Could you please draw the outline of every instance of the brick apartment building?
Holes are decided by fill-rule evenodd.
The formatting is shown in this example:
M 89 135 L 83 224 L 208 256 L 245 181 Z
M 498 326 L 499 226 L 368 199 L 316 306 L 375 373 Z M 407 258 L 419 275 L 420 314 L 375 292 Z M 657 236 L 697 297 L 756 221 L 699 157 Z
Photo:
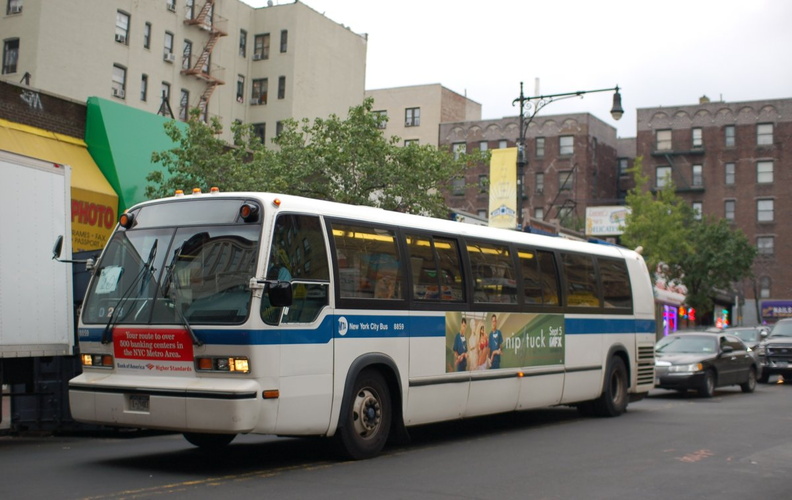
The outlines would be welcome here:
M 670 175 L 680 196 L 703 214 L 729 220 L 734 228 L 740 228 L 759 251 L 753 269 L 754 277 L 736 285 L 735 292 L 742 302 L 732 320 L 743 324 L 772 323 L 781 317 L 792 316 L 792 268 L 788 261 L 792 251 L 792 234 L 787 230 L 792 217 L 792 202 L 787 191 L 792 183 L 792 99 L 782 99 L 740 102 L 712 102 L 703 96 L 698 104 L 637 109 L 636 155 L 643 157 L 644 173 L 652 179 L 656 188 L 661 187 Z

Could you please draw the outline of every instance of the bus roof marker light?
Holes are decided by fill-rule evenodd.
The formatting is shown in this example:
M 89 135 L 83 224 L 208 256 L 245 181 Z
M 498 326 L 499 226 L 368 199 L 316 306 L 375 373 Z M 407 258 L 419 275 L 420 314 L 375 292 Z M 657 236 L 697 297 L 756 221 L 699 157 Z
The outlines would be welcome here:
M 194 195 L 201 194 L 202 192 L 200 188 L 196 187 L 194 189 L 193 187 L 192 194 Z
M 239 215 L 241 219 L 245 222 L 257 222 L 259 209 L 257 205 L 250 203 L 244 203 L 239 210 Z
M 217 194 L 221 191 L 220 190 L 218 187 L 214 186 L 210 188 L 210 193 L 213 194 Z
M 175 197 L 183 197 L 184 195 L 184 191 L 180 189 L 177 189 L 174 194 Z
M 281 201 L 279 198 L 274 198 L 272 202 L 273 207 L 278 208 L 279 208 L 282 202 Z

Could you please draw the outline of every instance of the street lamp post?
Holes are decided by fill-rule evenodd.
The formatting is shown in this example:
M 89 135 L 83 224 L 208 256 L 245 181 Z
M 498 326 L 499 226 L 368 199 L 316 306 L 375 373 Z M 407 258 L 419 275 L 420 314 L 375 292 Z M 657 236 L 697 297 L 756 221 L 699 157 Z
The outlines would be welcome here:
M 619 86 L 612 88 L 582 91 L 526 97 L 523 91 L 523 82 L 520 82 L 520 94 L 518 98 L 514 99 L 512 105 L 519 103 L 519 135 L 517 141 L 518 154 L 517 159 L 517 230 L 523 230 L 523 211 L 522 206 L 524 185 L 523 187 L 524 171 L 527 161 L 527 156 L 525 143 L 527 128 L 539 111 L 552 102 L 563 99 L 581 96 L 591 93 L 614 91 L 612 108 L 610 112 L 614 120 L 619 120 L 623 115 L 624 111 L 621 104 L 621 98 Z

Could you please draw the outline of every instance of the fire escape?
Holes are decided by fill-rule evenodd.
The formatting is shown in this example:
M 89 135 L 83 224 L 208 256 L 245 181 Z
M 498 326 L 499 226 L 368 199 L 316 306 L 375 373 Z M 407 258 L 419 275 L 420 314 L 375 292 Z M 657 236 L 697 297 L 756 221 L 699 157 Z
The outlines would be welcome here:
M 216 87 L 226 83 L 216 76 L 217 71 L 210 68 L 210 60 L 211 54 L 219 38 L 228 35 L 221 27 L 223 19 L 214 14 L 215 0 L 207 0 L 201 9 L 198 15 L 184 20 L 184 24 L 196 26 L 209 33 L 209 38 L 200 55 L 191 67 L 188 59 L 183 63 L 188 66 L 181 70 L 182 74 L 194 76 L 206 82 L 206 86 L 200 98 L 198 106 L 205 120 L 209 101 Z

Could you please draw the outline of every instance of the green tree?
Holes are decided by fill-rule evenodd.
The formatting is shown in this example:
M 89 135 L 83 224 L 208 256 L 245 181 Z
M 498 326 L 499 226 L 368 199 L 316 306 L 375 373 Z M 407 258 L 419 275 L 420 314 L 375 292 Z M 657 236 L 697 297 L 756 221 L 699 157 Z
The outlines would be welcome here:
M 152 160 L 161 162 L 169 174 L 159 171 L 149 174 L 148 196 L 170 195 L 174 189 L 217 186 L 226 191 L 274 191 L 358 205 L 370 205 L 392 210 L 444 217 L 448 214 L 443 193 L 453 179 L 463 174 L 466 168 L 488 159 L 488 155 L 480 152 L 455 158 L 451 152 L 427 145 L 399 147 L 399 137 L 385 138 L 379 126 L 384 117 L 372 112 L 373 99 L 366 99 L 361 105 L 350 108 L 347 118 L 343 120 L 335 115 L 322 119 L 296 121 L 285 120 L 281 131 L 273 141 L 278 149 L 267 149 L 252 135 L 250 126 L 234 125 L 234 145 L 225 144 L 218 136 L 222 129 L 216 120 L 207 126 L 194 115 L 183 133 L 176 124 L 167 125 L 167 132 L 179 146 L 166 152 L 153 154 Z

